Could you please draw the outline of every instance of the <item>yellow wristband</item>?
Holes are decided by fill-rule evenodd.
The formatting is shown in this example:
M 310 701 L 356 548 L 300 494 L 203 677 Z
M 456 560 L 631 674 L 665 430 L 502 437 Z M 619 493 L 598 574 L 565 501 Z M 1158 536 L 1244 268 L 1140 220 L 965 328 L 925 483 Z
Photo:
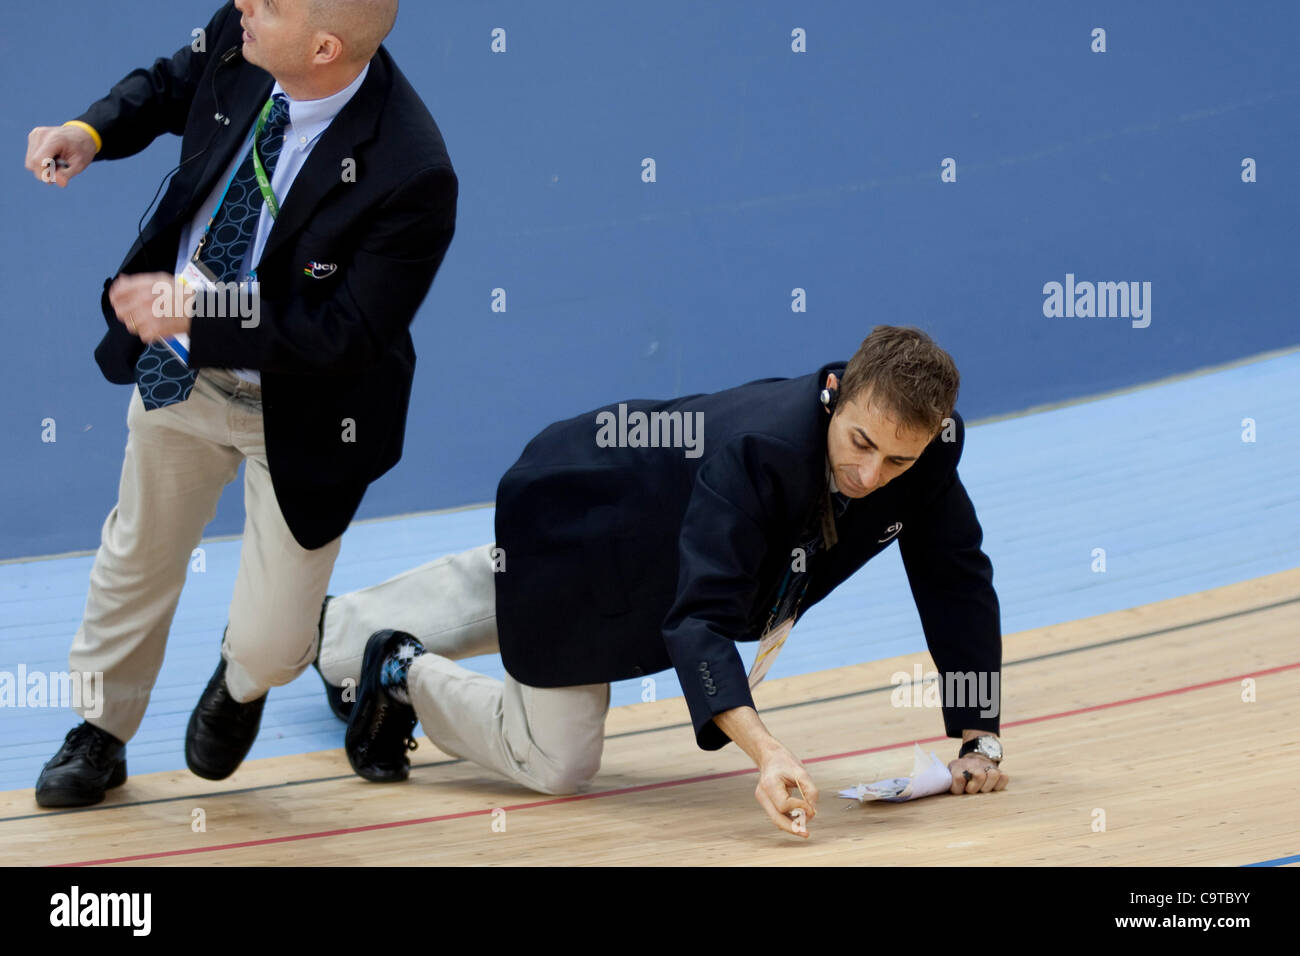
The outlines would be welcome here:
M 103 142 L 101 136 L 98 131 L 88 124 L 78 120 L 64 122 L 63 126 L 70 126 L 82 129 L 88 133 L 94 141 L 97 154 L 102 148 Z

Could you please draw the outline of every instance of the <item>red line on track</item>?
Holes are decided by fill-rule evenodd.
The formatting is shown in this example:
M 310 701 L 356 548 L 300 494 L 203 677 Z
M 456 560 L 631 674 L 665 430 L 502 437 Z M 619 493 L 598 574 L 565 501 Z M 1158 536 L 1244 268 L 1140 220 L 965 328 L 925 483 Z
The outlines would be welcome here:
M 224 844 L 54 865 L 64 867 L 91 866 L 124 863 L 287 843 L 461 819 L 492 814 L 492 808 L 413 819 Z M 1258 677 L 1300 668 L 1300 661 L 1262 670 L 1149 694 L 1006 723 L 1003 728 L 1020 726 L 1148 701 L 1239 681 L 1248 677 Z M 571 795 L 513 805 L 501 808 L 509 812 L 675 787 L 757 773 L 757 768 L 743 769 L 582 794 Z M 806 759 L 802 763 L 809 764 L 844 759 L 916 744 L 934 742 L 948 739 L 944 734 L 931 737 Z

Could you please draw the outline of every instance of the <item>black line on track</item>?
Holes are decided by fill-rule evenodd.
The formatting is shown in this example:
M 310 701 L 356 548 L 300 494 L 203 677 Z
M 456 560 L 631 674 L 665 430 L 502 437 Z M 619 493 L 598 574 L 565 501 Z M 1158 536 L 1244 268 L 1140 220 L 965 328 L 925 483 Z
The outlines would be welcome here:
M 355 774 L 345 774 L 254 786 L 226 791 L 214 791 L 179 796 L 40 812 L 0 818 L 0 823 L 49 818 L 69 814 L 106 811 L 172 802 L 207 800 L 231 795 L 353 779 Z M 1246 616 L 1300 603 L 1300 596 L 1260 606 L 1140 633 L 1032 656 L 1004 663 L 1002 669 L 1141 640 Z M 764 713 L 787 710 L 892 691 L 902 685 L 890 684 L 841 694 L 805 700 L 764 708 Z M 606 735 L 606 740 L 623 738 L 693 727 L 689 721 Z M 410 765 L 412 770 L 465 763 L 463 758 Z

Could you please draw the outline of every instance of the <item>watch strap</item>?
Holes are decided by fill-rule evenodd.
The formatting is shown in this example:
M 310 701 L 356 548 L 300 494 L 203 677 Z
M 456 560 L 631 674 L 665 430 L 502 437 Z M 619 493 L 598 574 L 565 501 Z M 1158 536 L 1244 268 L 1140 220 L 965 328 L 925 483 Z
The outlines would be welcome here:
M 971 739 L 963 743 L 959 751 L 959 758 L 964 757 L 971 753 L 975 752 L 978 748 L 979 742 L 984 734 Z M 999 761 L 982 754 L 981 755 L 997 764 Z

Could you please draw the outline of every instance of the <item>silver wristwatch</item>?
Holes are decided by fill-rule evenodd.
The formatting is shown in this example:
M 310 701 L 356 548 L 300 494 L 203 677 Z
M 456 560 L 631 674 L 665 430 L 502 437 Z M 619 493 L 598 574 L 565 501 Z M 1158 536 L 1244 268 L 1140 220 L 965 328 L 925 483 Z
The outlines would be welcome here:
M 1000 763 L 1003 756 L 1002 747 L 997 737 L 990 735 L 981 735 L 963 743 L 959 753 L 959 758 L 972 753 L 978 753 L 996 764 Z

